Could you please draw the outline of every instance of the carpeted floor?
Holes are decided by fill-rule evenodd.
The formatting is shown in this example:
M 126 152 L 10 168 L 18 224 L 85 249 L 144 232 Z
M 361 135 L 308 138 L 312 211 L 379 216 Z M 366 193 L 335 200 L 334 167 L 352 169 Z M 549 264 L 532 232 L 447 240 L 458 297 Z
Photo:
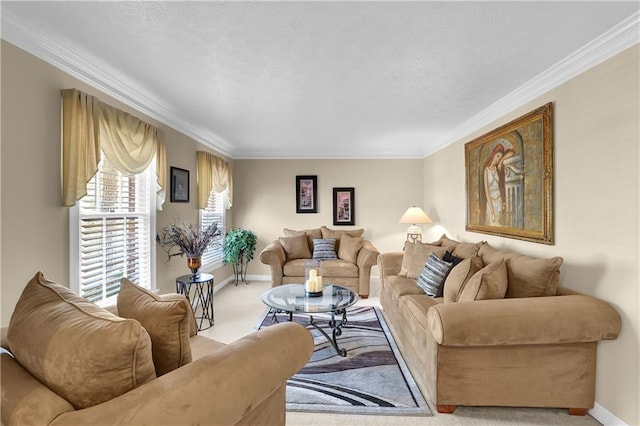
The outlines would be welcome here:
M 433 416 L 395 416 L 297 412 L 287 412 L 286 426 L 385 426 L 476 425 L 490 426 L 499 425 L 530 426 L 557 425 L 600 425 L 597 421 L 588 415 L 583 417 L 569 416 L 566 409 L 485 407 L 457 407 L 454 414 L 440 414 L 434 411 L 432 403 L 426 399 L 432 410 Z M 271 286 L 268 281 L 251 281 L 249 285 L 241 284 L 237 286 L 229 284 L 214 296 L 215 314 L 215 325 L 201 334 L 223 342 L 229 343 L 253 331 L 257 320 L 266 308 L 261 299 L 261 294 Z M 372 278 L 372 293 L 369 299 L 359 301 L 355 306 L 379 306 L 376 280 Z
M 429 415 L 430 411 L 416 384 L 403 361 L 379 308 L 363 306 L 353 306 L 347 310 L 348 320 L 337 340 L 339 347 L 348 351 L 346 357 L 340 357 L 325 336 L 312 327 L 308 327 L 314 336 L 315 346 L 314 353 L 306 366 L 287 382 L 287 411 L 328 412 L 348 414 L 415 415 Z M 265 313 L 261 316 L 259 328 L 267 327 L 277 322 L 288 321 L 288 314 L 280 314 L 275 317 L 265 309 Z M 331 331 L 328 325 L 330 314 L 313 314 L 314 322 L 330 335 Z M 307 326 L 309 320 L 309 314 L 294 314 L 293 321 Z

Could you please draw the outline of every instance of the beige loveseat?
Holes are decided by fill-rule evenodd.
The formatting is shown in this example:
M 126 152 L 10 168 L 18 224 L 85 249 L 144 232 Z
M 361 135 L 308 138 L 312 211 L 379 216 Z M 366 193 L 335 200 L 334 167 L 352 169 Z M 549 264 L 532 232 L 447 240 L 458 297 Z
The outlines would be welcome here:
M 136 320 L 121 318 L 76 295 L 65 287 L 53 284 L 39 274 L 29 282 L 16 306 L 8 329 L 3 329 L 2 346 L 14 354 L 1 354 L 2 425 L 205 425 L 259 424 L 285 425 L 285 386 L 287 379 L 305 365 L 313 350 L 313 339 L 305 328 L 294 323 L 276 325 L 250 334 L 228 345 L 195 334 L 195 323 L 189 303 L 180 294 L 156 296 L 124 280 L 118 300 L 118 310 L 137 316 Z
M 333 239 L 335 244 L 334 259 L 328 259 L 320 260 L 320 269 L 319 273 L 323 278 L 323 284 L 336 284 L 350 289 L 358 294 L 363 298 L 367 298 L 370 293 L 370 281 L 371 267 L 376 264 L 379 253 L 372 243 L 362 238 L 364 229 L 346 230 L 335 230 L 323 226 L 319 228 L 296 231 L 284 228 L 284 236 L 270 243 L 260 254 L 260 259 L 262 263 L 270 266 L 272 286 L 293 283 L 304 283 L 307 261 L 314 257 L 314 239 L 316 258 L 318 253 L 318 241 L 329 242 Z
M 538 259 L 494 248 L 486 243 L 473 244 L 454 241 L 444 237 L 434 243 L 405 248 L 405 253 L 386 253 L 379 256 L 378 264 L 381 278 L 381 305 L 403 355 L 421 390 L 430 396 L 439 412 L 452 412 L 457 405 L 484 406 L 563 407 L 573 414 L 583 415 L 594 406 L 595 394 L 596 347 L 598 340 L 617 338 L 621 325 L 620 316 L 607 302 L 558 287 L 559 273 L 563 258 Z M 443 297 L 430 297 L 417 285 L 415 265 L 423 262 L 430 252 L 441 258 L 446 251 L 463 260 L 450 271 L 444 282 Z M 482 295 L 493 298 L 485 300 L 473 300 Z M 491 272 L 483 275 L 480 270 Z

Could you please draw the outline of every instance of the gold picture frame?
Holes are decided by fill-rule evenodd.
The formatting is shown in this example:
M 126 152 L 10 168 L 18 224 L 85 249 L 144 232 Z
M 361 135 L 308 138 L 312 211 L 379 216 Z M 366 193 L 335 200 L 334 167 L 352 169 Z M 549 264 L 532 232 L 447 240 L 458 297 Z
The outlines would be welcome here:
M 553 222 L 553 103 L 547 104 L 465 144 L 466 196 L 466 231 L 476 232 L 546 244 L 554 244 Z

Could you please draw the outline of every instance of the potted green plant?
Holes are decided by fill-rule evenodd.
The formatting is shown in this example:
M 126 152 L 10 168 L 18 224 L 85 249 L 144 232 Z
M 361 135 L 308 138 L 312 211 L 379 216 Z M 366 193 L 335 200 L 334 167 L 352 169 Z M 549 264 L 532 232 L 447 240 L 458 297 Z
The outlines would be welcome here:
M 163 228 L 161 232 L 156 235 L 156 241 L 167 253 L 169 259 L 174 256 L 187 256 L 187 264 L 193 274 L 196 274 L 201 265 L 201 256 L 209 246 L 215 243 L 220 243 L 220 238 L 223 234 L 217 223 L 213 223 L 202 231 L 197 225 L 181 223 L 177 221 Z
M 225 237 L 223 248 L 223 262 L 232 264 L 235 277 L 235 284 L 241 281 L 248 283 L 246 276 L 247 263 L 252 260 L 254 254 L 257 241 L 257 237 L 255 233 L 249 230 L 239 228 L 228 231 Z

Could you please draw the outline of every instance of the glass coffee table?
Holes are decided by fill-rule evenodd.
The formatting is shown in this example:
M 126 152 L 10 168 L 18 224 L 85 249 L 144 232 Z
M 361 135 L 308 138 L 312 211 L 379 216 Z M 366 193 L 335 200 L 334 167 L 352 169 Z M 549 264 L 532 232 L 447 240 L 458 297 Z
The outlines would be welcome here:
M 353 305 L 359 300 L 359 296 L 354 292 L 346 288 L 336 285 L 324 285 L 322 295 L 314 297 L 306 296 L 304 285 L 300 284 L 287 284 L 272 288 L 263 293 L 262 300 L 272 310 L 274 322 L 277 322 L 277 313 L 287 313 L 289 321 L 293 321 L 293 313 L 309 314 L 309 324 L 325 336 L 339 355 L 345 357 L 347 350 L 338 346 L 337 339 L 342 333 L 342 328 L 347 322 L 347 308 Z M 313 317 L 314 313 L 331 313 L 331 318 L 328 324 L 332 331 L 331 336 L 315 322 Z

